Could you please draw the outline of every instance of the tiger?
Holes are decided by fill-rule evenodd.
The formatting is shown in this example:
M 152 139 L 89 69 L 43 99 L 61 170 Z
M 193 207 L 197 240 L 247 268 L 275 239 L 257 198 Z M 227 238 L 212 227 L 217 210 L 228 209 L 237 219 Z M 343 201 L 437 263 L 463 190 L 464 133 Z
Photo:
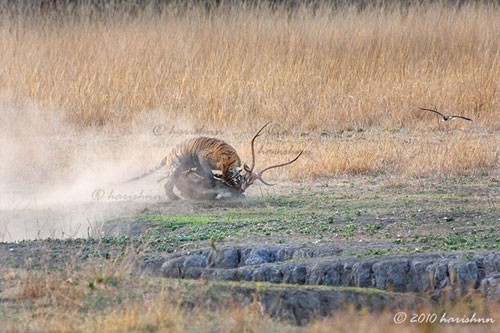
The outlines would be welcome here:
M 166 177 L 167 181 L 164 187 L 167 197 L 171 200 L 177 200 L 180 198 L 173 192 L 175 188 L 188 195 L 193 192 L 192 188 L 196 185 L 202 184 L 205 189 L 213 189 L 213 193 L 216 193 L 218 189 L 225 187 L 237 192 L 241 191 L 243 179 L 241 163 L 241 160 L 236 151 L 233 147 L 221 139 L 210 137 L 195 137 L 184 141 L 174 147 L 167 156 L 164 157 L 158 165 L 149 171 L 142 175 L 129 180 L 128 182 L 134 181 L 147 176 L 166 166 L 168 168 Z M 192 172 L 200 177 L 193 177 Z M 213 171 L 218 171 L 221 173 L 213 173 Z

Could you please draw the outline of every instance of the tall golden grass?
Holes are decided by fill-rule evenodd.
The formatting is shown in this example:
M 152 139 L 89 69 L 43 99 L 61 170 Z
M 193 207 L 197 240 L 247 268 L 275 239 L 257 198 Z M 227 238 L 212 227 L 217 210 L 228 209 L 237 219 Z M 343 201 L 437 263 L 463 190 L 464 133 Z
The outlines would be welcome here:
M 57 15 L 42 15 L 32 20 L 34 14 L 4 15 L 0 24 L 0 90 L 20 102 L 33 102 L 61 115 L 69 124 L 82 128 L 99 126 L 119 130 L 131 128 L 137 120 L 160 115 L 163 122 L 222 130 L 236 147 L 245 147 L 252 132 L 267 120 L 280 126 L 269 142 L 271 149 L 260 158 L 270 161 L 282 159 L 282 149 L 306 149 L 306 154 L 289 173 L 292 177 L 333 175 L 337 173 L 388 173 L 400 175 L 477 175 L 499 169 L 500 89 L 500 6 L 474 3 L 455 6 L 437 2 L 405 7 L 386 6 L 358 10 L 355 6 L 330 7 L 326 2 L 315 6 L 299 6 L 293 10 L 261 4 L 222 6 L 207 12 L 202 6 L 173 6 L 161 13 L 146 9 L 134 14 L 93 15 L 86 7 L 74 9 L 68 17 Z M 418 107 L 435 107 L 444 113 L 465 115 L 474 119 L 472 123 L 458 120 L 438 125 L 435 115 L 418 110 Z M 241 148 L 246 157 L 249 148 Z

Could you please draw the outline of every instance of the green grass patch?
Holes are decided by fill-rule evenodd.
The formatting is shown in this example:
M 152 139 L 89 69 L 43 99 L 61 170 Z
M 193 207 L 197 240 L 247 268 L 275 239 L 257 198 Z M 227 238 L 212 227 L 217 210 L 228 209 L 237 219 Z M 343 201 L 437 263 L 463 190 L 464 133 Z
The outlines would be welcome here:
M 297 194 L 249 198 L 240 204 L 218 202 L 212 205 L 200 204 L 200 213 L 171 214 L 168 210 L 131 217 L 132 222 L 147 227 L 147 233 L 118 241 L 148 243 L 158 250 L 171 252 L 182 249 L 185 243 L 191 248 L 206 247 L 213 241 L 247 241 L 249 237 L 262 238 L 282 244 L 297 241 L 308 243 L 322 241 L 341 241 L 342 246 L 354 245 L 361 254 L 365 250 L 361 244 L 376 242 L 386 247 L 369 254 L 377 255 L 402 251 L 420 251 L 474 249 L 482 248 L 491 249 L 499 248 L 499 236 L 494 227 L 498 222 L 499 210 L 492 206 L 488 196 L 480 187 L 451 182 L 450 185 L 427 189 L 408 187 L 388 190 L 381 187 L 367 188 L 361 186 L 339 190 L 333 188 L 323 191 L 303 191 Z M 196 204 L 190 203 L 192 210 L 196 212 Z

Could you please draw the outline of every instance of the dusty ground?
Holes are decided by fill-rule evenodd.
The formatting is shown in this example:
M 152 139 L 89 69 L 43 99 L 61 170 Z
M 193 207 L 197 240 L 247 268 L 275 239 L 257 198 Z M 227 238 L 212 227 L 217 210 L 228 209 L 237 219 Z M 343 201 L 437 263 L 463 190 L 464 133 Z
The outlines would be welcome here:
M 213 202 L 182 201 L 170 202 L 164 197 L 162 185 L 156 183 L 155 175 L 131 184 L 115 184 L 88 190 L 80 202 L 66 202 L 64 195 L 60 201 L 44 202 L 43 194 L 35 194 L 31 200 L 29 192 L 12 192 L 4 194 L 6 199 L 0 213 L 0 234 L 4 242 L 51 237 L 64 239 L 92 236 L 135 236 L 148 229 L 171 225 L 175 235 L 206 229 L 209 233 L 218 228 L 222 233 L 211 238 L 221 243 L 245 243 L 328 244 L 366 251 L 378 248 L 388 251 L 429 251 L 443 249 L 495 248 L 499 246 L 498 237 L 500 182 L 494 177 L 430 180 L 392 179 L 384 176 L 346 177 L 313 181 L 281 182 L 275 187 L 256 185 L 249 190 L 245 199 Z M 181 242 L 171 250 L 207 245 L 205 237 L 189 243 Z
M 162 195 L 162 187 L 153 176 L 132 184 L 104 186 L 88 193 L 88 199 L 77 203 L 55 203 L 43 206 L 36 201 L 16 203 L 15 199 L 0 211 L 2 238 L 4 242 L 46 238 L 69 239 L 88 237 L 125 239 L 129 242 L 146 243 L 152 252 L 178 252 L 216 246 L 256 246 L 277 244 L 296 246 L 325 246 L 339 249 L 343 255 L 360 257 L 393 254 L 463 250 L 497 250 L 500 245 L 498 227 L 500 223 L 499 182 L 494 177 L 450 179 L 446 180 L 396 180 L 381 176 L 351 177 L 298 182 L 281 182 L 276 187 L 255 186 L 249 190 L 245 199 L 213 202 L 182 201 L 170 202 Z

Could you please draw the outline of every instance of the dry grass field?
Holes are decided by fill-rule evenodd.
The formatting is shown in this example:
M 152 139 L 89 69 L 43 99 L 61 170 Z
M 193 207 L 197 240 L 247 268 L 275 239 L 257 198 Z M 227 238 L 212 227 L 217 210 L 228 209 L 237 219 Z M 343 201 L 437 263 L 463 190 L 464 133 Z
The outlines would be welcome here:
M 84 192 L 86 196 L 102 182 L 128 179 L 156 165 L 173 144 L 192 135 L 215 135 L 231 143 L 246 162 L 250 157 L 250 138 L 265 122 L 273 122 L 257 146 L 259 165 L 284 161 L 303 149 L 305 154 L 291 167 L 269 173 L 269 180 L 314 181 L 338 177 L 382 175 L 391 189 L 408 179 L 429 179 L 438 182 L 457 177 L 481 177 L 498 183 L 500 172 L 500 6 L 481 2 L 454 6 L 446 2 L 426 3 L 406 7 L 378 6 L 358 10 L 355 6 L 330 7 L 327 3 L 293 8 L 252 5 L 221 6 L 209 11 L 198 5 L 170 5 L 157 12 L 153 7 L 97 11 L 86 5 L 65 8 L 60 12 L 40 12 L 38 8 L 18 10 L 0 3 L 0 182 L 15 197 L 18 189 L 50 184 L 66 188 L 56 194 L 70 200 Z M 191 312 L 175 304 L 176 294 L 168 291 L 170 282 L 143 279 L 129 274 L 129 266 L 121 264 L 106 271 L 97 262 L 83 270 L 40 271 L 1 269 L 0 278 L 0 331 L 10 332 L 324 332 L 337 331 L 390 332 L 457 332 L 457 325 L 394 325 L 392 312 L 374 314 L 348 310 L 303 328 L 274 321 L 251 306 L 208 310 L 202 306 Z M 472 122 L 457 119 L 445 122 L 418 107 L 434 108 L 446 114 L 470 117 Z M 498 329 L 499 317 L 496 325 L 460 326 L 460 332 L 492 332 Z M 5 196 L 0 202 L 3 208 L 18 204 Z M 471 313 L 467 303 L 453 313 Z M 485 315 L 499 313 L 492 307 L 481 312 Z M 498 208 L 497 199 L 491 199 L 491 212 Z
M 70 126 L 70 133 L 94 130 L 92 137 L 104 132 L 122 135 L 141 125 L 145 133 L 151 133 L 155 125 L 162 124 L 191 133 L 215 132 L 233 144 L 247 160 L 249 154 L 248 139 L 265 122 L 272 121 L 274 125 L 260 153 L 261 159 L 272 162 L 286 158 L 289 154 L 305 148 L 305 155 L 287 174 L 293 178 L 331 176 L 339 173 L 356 174 L 387 174 L 399 176 L 427 176 L 480 175 L 499 168 L 500 92 L 500 23 L 498 6 L 475 4 L 456 6 L 437 3 L 403 8 L 376 8 L 359 11 L 354 7 L 345 6 L 334 9 L 323 3 L 317 10 L 304 6 L 291 11 L 284 8 L 272 9 L 267 6 L 224 6 L 208 13 L 198 6 L 174 8 L 159 14 L 147 9 L 133 15 L 120 11 L 97 14 L 85 6 L 62 15 L 5 14 L 0 25 L 0 83 L 2 100 L 19 105 L 30 105 L 28 112 L 13 117 L 7 112 L 2 113 L 2 125 L 7 131 L 25 124 L 16 134 L 27 136 L 44 131 L 41 124 L 58 122 L 58 128 Z M 439 123 L 437 115 L 420 111 L 419 107 L 435 108 L 446 114 L 466 115 L 475 121 L 456 120 Z M 155 151 L 148 150 L 138 161 L 147 160 Z M 54 158 L 64 165 L 65 153 Z M 163 141 L 162 152 L 170 144 Z M 129 136 L 124 143 L 131 146 Z

